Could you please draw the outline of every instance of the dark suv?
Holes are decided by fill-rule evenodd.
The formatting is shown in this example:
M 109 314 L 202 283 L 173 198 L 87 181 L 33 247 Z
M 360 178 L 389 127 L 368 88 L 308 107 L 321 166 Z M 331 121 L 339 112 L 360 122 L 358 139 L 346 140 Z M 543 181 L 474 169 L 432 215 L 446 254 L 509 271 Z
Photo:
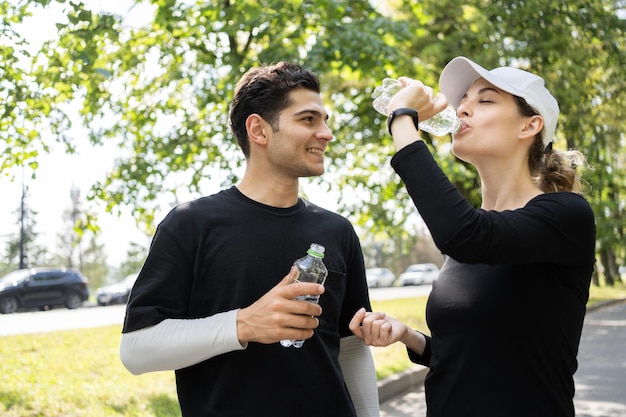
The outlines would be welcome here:
M 32 269 L 23 269 L 12 272 L 0 278 L 0 313 L 5 314 L 13 313 L 21 308 L 34 307 L 45 308 L 60 305 L 73 309 L 80 307 L 89 298 L 88 280 L 78 270 L 63 268 L 34 268 Z

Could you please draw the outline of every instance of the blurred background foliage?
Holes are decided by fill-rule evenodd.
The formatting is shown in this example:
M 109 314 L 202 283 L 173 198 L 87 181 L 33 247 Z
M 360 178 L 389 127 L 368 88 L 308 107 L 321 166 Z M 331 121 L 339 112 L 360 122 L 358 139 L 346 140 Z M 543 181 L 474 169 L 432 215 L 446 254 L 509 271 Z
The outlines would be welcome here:
M 383 78 L 408 75 L 436 87 L 440 70 L 456 55 L 468 56 L 489 68 L 508 64 L 540 74 L 561 105 L 556 149 L 577 148 L 587 154 L 589 166 L 583 174 L 588 185 L 586 194 L 597 215 L 599 273 L 608 285 L 619 279 L 618 266 L 626 264 L 625 236 L 626 200 L 625 121 L 626 15 L 624 0 L 574 0 L 566 2 L 547 0 L 388 1 L 314 0 L 127 1 L 128 11 L 139 10 L 148 17 L 144 25 L 128 19 L 129 14 L 102 12 L 95 1 L 13 0 L 0 4 L 0 114 L 0 171 L 23 164 L 36 170 L 38 158 L 49 150 L 49 139 L 64 144 L 68 153 L 74 150 L 71 109 L 79 106 L 80 123 L 87 127 L 94 146 L 113 142 L 124 152 L 101 182 L 94 184 L 88 199 L 104 201 L 113 214 L 130 205 L 138 223 L 148 234 L 153 231 L 159 196 L 170 194 L 175 200 L 182 187 L 201 196 L 207 183 L 218 181 L 225 187 L 236 181 L 244 161 L 227 127 L 228 106 L 236 80 L 251 66 L 285 60 L 297 62 L 319 74 L 335 137 L 330 149 L 326 175 L 314 180 L 338 201 L 339 211 L 353 221 L 361 236 L 369 262 L 398 269 L 407 263 L 430 260 L 438 255 L 428 245 L 428 236 L 405 189 L 388 164 L 394 150 L 383 119 L 371 107 L 371 93 Z M 449 153 L 449 137 L 425 137 L 448 175 L 473 205 L 480 200 L 476 173 Z M 53 7 L 61 9 L 65 18 L 57 24 L 58 35 L 34 52 L 28 50 L 25 39 L 12 28 L 32 14 Z

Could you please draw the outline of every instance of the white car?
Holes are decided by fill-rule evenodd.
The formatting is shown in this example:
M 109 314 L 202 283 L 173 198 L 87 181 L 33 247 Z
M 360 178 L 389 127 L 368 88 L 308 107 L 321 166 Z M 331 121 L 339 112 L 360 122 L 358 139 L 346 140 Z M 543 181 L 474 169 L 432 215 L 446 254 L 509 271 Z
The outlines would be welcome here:
M 368 287 L 389 287 L 393 285 L 396 278 L 392 271 L 386 268 L 370 268 L 366 270 L 366 278 Z
M 403 286 L 412 285 L 432 284 L 433 281 L 437 279 L 439 272 L 438 266 L 432 263 L 424 263 L 422 264 L 414 264 L 409 266 L 398 278 L 399 285 Z
M 123 304 L 127 303 L 133 286 L 139 274 L 137 272 L 129 275 L 119 282 L 99 288 L 96 293 L 96 298 L 98 305 L 103 306 L 115 304 Z

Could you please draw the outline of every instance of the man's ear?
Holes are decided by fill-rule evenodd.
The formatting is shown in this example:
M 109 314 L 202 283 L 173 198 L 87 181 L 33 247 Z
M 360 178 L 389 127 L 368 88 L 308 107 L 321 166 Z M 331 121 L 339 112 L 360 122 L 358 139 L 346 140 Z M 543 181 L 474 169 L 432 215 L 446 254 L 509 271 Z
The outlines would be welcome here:
M 529 138 L 527 137 L 534 138 L 542 130 L 544 126 L 544 122 L 542 117 L 538 115 L 533 115 L 535 116 L 530 117 L 525 125 L 522 130 L 522 138 Z
M 246 128 L 248 135 L 250 141 L 260 145 L 265 145 L 268 139 L 267 130 L 269 128 L 269 124 L 258 114 L 255 113 L 248 116 L 246 120 Z

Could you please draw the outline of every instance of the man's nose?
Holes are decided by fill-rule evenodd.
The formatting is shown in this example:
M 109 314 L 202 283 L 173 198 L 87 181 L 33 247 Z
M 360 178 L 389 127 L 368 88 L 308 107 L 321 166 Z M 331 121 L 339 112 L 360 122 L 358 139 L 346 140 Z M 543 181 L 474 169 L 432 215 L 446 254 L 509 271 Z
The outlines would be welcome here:
M 318 131 L 317 136 L 317 137 L 321 139 L 329 142 L 333 140 L 335 138 L 334 137 L 331 130 L 327 124 L 323 124 L 325 125 Z

